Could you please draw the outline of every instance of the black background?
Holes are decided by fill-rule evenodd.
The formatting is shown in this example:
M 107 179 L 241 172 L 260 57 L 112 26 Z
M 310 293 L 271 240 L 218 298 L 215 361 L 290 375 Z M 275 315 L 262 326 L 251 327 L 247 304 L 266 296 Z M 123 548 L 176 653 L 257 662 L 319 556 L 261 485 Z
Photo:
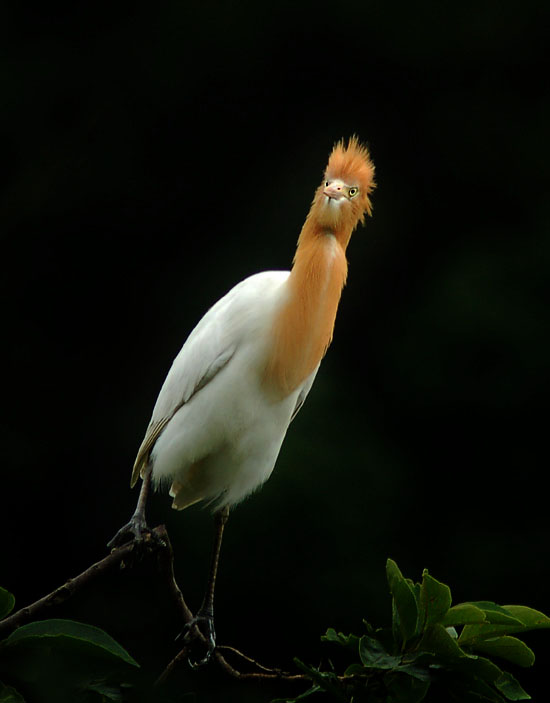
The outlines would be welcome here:
M 306 405 L 291 427 L 270 483 L 234 511 L 228 525 L 218 589 L 217 626 L 219 641 L 240 647 L 266 663 L 288 666 L 293 655 L 317 664 L 320 634 L 328 627 L 360 631 L 362 617 L 380 626 L 390 619 L 383 564 L 389 555 L 417 581 L 424 567 L 452 587 L 455 601 L 488 599 L 547 610 L 548 558 L 548 314 L 550 109 L 547 48 L 550 14 L 547 2 L 500 2 L 182 3 L 7 3 L 2 8 L 1 168 L 3 413 L 2 422 L 2 585 L 15 593 L 19 606 L 38 598 L 104 555 L 106 542 L 130 515 L 137 495 L 128 490 L 130 469 L 166 371 L 188 333 L 209 306 L 239 280 L 259 270 L 289 268 L 302 223 L 335 139 L 355 133 L 369 144 L 378 173 L 373 218 L 355 234 L 348 250 L 350 271 L 329 353 Z M 160 670 L 176 650 L 172 640 L 180 627 L 145 572 L 139 569 L 78 598 L 65 612 L 106 628 L 139 659 Z M 166 495 L 152 500 L 151 522 L 166 522 L 174 544 L 179 579 L 193 609 L 200 603 L 208 561 L 211 517 L 199 508 L 174 514 Z M 528 638 L 539 654 L 534 670 L 517 674 L 537 700 L 544 700 L 542 679 L 550 649 L 544 632 Z M 269 694 L 239 685 L 235 700 L 269 700 Z

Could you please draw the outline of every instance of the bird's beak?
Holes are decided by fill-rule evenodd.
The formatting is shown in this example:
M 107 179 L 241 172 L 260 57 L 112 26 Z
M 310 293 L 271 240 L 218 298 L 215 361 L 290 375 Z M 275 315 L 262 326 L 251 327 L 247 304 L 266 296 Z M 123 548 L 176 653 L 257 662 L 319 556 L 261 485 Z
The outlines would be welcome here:
M 325 195 L 330 199 L 339 200 L 346 196 L 345 191 L 341 183 L 335 182 L 330 184 L 324 188 L 323 193 Z

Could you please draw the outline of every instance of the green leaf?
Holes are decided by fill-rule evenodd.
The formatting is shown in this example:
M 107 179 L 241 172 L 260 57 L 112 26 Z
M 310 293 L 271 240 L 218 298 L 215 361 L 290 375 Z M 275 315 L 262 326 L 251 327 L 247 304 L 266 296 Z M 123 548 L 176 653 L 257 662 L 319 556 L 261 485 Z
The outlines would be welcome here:
M 9 648 L 27 643 L 52 641 L 67 644 L 78 644 L 93 648 L 96 652 L 116 658 L 134 666 L 139 667 L 138 663 L 132 658 L 128 652 L 103 630 L 93 626 L 69 620 L 57 619 L 36 621 L 23 626 L 16 630 L 3 642 L 3 646 Z
M 342 633 L 338 633 L 332 628 L 328 628 L 325 634 L 321 636 L 321 640 L 339 643 L 340 644 L 342 643 L 341 639 L 346 637 Z
M 487 622 L 493 624 L 514 625 L 521 624 L 519 620 L 510 613 L 507 609 L 492 602 L 486 601 L 477 601 L 470 604 L 477 607 L 483 611 L 486 617 Z
M 456 639 L 440 624 L 436 624 L 428 627 L 420 645 L 420 649 L 424 651 L 431 652 L 446 661 L 451 661 L 468 656 L 459 646 Z
M 520 666 L 527 667 L 532 666 L 535 660 L 535 656 L 532 650 L 522 641 L 516 637 L 504 636 L 494 638 L 486 639 L 479 642 L 475 645 L 475 650 L 491 656 L 496 656 L 507 660 Z
M 328 628 L 325 634 L 321 636 L 321 640 L 330 642 L 342 645 L 342 646 L 349 647 L 356 651 L 358 646 L 359 640 L 360 638 L 357 636 L 352 634 L 348 635 L 344 635 L 343 633 L 338 633 L 332 628 Z
M 398 666 L 401 661 L 401 657 L 389 654 L 384 647 L 378 640 L 367 635 L 360 638 L 359 647 L 359 655 L 362 663 L 365 667 L 377 669 L 392 669 Z
M 0 682 L 0 703 L 25 703 L 24 699 L 15 689 L 10 686 L 7 686 Z
M 451 592 L 448 586 L 438 581 L 429 575 L 428 571 L 425 568 L 420 591 L 420 603 L 424 613 L 424 627 L 442 621 L 451 606 Z
M 392 696 L 391 701 L 402 701 L 408 703 L 420 703 L 425 697 L 430 686 L 430 680 L 421 680 L 400 674 L 387 675 L 385 679 L 385 685 Z
M 102 702 L 113 701 L 117 703 L 123 700 L 123 693 L 120 686 L 116 686 L 110 685 L 104 681 L 98 681 L 94 682 L 90 682 L 87 686 L 85 690 L 100 694 L 102 697 Z
M 471 676 L 477 677 L 491 684 L 501 676 L 503 672 L 497 665 L 488 658 L 468 653 L 463 650 L 456 641 L 441 624 L 437 624 L 430 627 L 423 639 L 420 646 L 423 650 L 432 652 L 448 666 L 456 671 L 461 671 Z
M 404 644 L 413 637 L 416 633 L 418 618 L 418 606 L 413 587 L 409 581 L 404 578 L 396 563 L 392 560 L 388 558 L 386 566 L 386 571 L 389 588 L 393 598 L 394 610 L 394 623 L 395 629 L 399 631 L 402 640 Z
M 461 603 L 450 608 L 443 619 L 442 624 L 445 626 L 453 626 L 469 624 L 478 624 L 486 621 L 486 616 L 484 611 L 471 603 Z
M 513 701 L 524 700 L 530 700 L 531 698 L 524 690 L 516 679 L 510 674 L 504 671 L 501 676 L 494 683 L 495 687 L 509 700 Z
M 452 700 L 461 703 L 505 703 L 505 699 L 493 686 L 478 678 L 473 676 L 459 680 L 453 681 Z
M 344 693 L 341 685 L 338 680 L 337 675 L 333 672 L 323 672 L 313 667 L 309 667 L 297 658 L 294 658 L 295 665 L 307 674 L 312 679 L 313 683 L 320 687 L 324 691 L 331 694 L 337 700 L 342 701 L 342 703 L 348 703 L 347 697 Z
M 550 628 L 550 618 L 543 613 L 534 609 L 525 606 L 515 605 L 507 605 L 503 608 L 508 612 L 523 625 L 523 631 L 538 629 L 545 629 Z
M 500 635 L 521 633 L 529 630 L 546 628 L 550 627 L 550 619 L 541 612 L 522 606 L 501 606 L 483 601 L 471 604 L 482 609 L 486 617 L 486 621 L 478 624 L 466 624 L 463 629 L 459 638 L 459 643 L 464 646 L 472 646 L 483 640 Z
M 0 586 L 0 620 L 7 616 L 11 612 L 13 608 L 15 603 L 15 599 L 13 595 L 8 591 Z
M 513 620 L 511 622 L 501 623 L 486 622 L 478 625 L 465 625 L 459 638 L 459 644 L 466 646 L 472 646 L 485 639 L 501 635 L 522 633 L 527 631 L 539 629 L 548 629 L 550 626 L 550 619 L 544 614 L 538 611 L 524 606 L 511 605 L 502 607 Z
M 410 663 L 402 663 L 396 670 L 396 672 L 406 674 L 411 677 L 421 681 L 431 681 L 432 676 L 428 668 L 420 666 Z
M 344 676 L 350 676 L 359 675 L 372 674 L 372 670 L 369 668 L 364 666 L 358 662 L 354 662 L 346 668 L 344 672 Z

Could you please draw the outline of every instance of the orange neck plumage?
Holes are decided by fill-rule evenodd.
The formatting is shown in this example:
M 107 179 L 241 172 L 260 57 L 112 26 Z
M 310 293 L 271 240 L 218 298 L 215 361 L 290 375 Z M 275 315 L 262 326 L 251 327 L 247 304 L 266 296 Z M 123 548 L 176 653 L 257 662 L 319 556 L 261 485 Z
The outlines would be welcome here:
M 330 156 L 323 182 L 318 188 L 299 238 L 293 267 L 286 284 L 286 297 L 274 320 L 263 383 L 278 397 L 284 397 L 299 387 L 317 367 L 331 342 L 339 300 L 347 275 L 346 249 L 354 229 L 371 211 L 369 195 L 374 187 L 374 168 L 366 148 L 359 143 L 356 137 L 352 137 L 346 145 L 343 141 L 337 143 Z M 339 205 L 330 202 L 329 193 L 325 190 L 333 182 L 347 190 Z M 352 185 L 355 192 L 353 198 L 348 195 Z
M 347 262 L 344 250 L 351 233 L 332 233 L 319 226 L 312 217 L 308 217 L 301 233 L 291 273 L 286 283 L 288 297 L 276 318 L 273 331 L 273 343 L 267 365 L 265 379 L 268 385 L 280 396 L 285 396 L 297 388 L 317 367 L 331 342 L 338 305 L 347 274 Z

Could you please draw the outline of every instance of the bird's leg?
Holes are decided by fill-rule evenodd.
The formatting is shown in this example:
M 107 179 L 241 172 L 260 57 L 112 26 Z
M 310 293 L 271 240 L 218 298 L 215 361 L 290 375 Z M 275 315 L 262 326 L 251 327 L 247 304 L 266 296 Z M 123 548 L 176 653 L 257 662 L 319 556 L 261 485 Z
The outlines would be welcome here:
M 118 547 L 129 541 L 134 540 L 139 544 L 143 543 L 145 536 L 153 534 L 147 524 L 145 516 L 145 510 L 151 483 L 152 473 L 151 467 L 148 467 L 142 481 L 141 487 L 135 511 L 127 524 L 122 527 L 109 542 L 107 546 L 111 549 Z
M 223 536 L 225 525 L 228 519 L 229 511 L 227 506 L 215 513 L 214 537 L 209 576 L 207 587 L 201 606 L 196 616 L 208 622 L 207 627 L 210 641 L 213 649 L 215 645 L 215 634 L 213 621 L 214 615 L 214 596 L 215 586 Z
M 208 649 L 203 659 L 196 663 L 190 662 L 192 666 L 199 666 L 208 662 L 216 645 L 216 638 L 214 626 L 214 593 L 224 529 L 229 515 L 229 508 L 226 506 L 214 514 L 214 540 L 211 559 L 209 577 L 206 591 L 201 605 L 196 615 L 191 622 L 187 624 L 182 634 L 185 642 L 190 643 L 194 638 L 193 632 L 196 625 L 208 641 Z

